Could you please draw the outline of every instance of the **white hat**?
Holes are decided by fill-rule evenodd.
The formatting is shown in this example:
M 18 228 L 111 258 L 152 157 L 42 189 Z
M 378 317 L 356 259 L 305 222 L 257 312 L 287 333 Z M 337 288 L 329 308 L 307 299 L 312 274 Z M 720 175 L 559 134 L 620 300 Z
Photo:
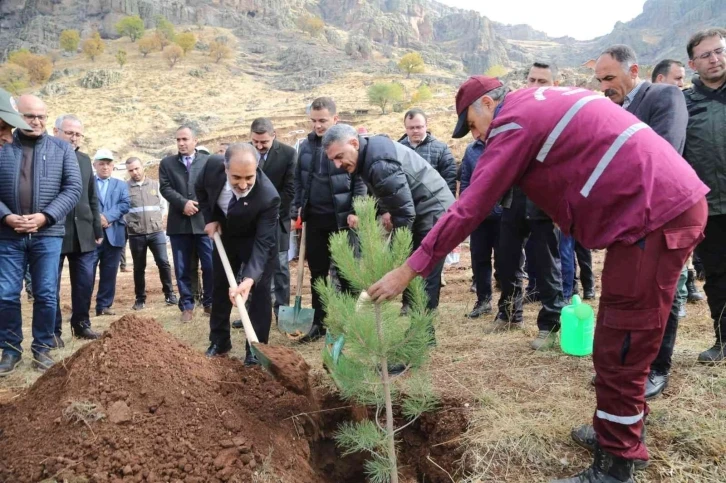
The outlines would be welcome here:
M 204 146 L 200 145 L 201 146 L 197 146 L 196 149 L 199 153 L 200 152 L 204 153 L 208 155 L 211 154 L 208 148 Z
M 114 159 L 113 153 L 108 149 L 99 149 L 96 153 L 94 157 L 94 161 L 99 160 L 109 160 L 113 161 Z

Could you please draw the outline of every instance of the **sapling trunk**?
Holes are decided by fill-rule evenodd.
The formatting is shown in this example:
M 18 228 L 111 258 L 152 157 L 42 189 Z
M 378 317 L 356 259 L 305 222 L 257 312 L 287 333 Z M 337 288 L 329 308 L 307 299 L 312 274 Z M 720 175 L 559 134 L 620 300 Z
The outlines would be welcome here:
M 388 371 L 387 358 L 384 352 L 380 360 L 386 413 L 386 434 L 388 442 L 388 455 L 391 466 L 391 483 L 398 483 L 397 460 L 396 456 L 394 423 L 392 405 L 390 382 Z M 375 313 L 377 334 L 379 343 L 382 347 L 384 342 L 383 334 L 381 309 L 379 303 L 375 303 Z

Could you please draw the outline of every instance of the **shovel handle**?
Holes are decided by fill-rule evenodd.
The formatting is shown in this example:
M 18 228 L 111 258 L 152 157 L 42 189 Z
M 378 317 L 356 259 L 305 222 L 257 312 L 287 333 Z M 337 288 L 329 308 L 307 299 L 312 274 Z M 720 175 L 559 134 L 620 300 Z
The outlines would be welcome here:
M 298 259 L 297 285 L 296 290 L 296 297 L 300 297 L 302 293 L 302 289 L 304 272 L 304 267 L 306 251 L 306 222 L 302 222 L 302 228 L 300 246 L 300 251 Z
M 236 305 L 239 311 L 246 337 L 249 344 L 260 343 L 252 325 L 245 307 L 242 297 L 238 294 L 235 299 Z M 237 286 L 236 278 L 233 272 L 225 250 L 220 236 L 218 232 L 214 232 L 214 240 L 227 277 L 230 288 L 236 288 Z

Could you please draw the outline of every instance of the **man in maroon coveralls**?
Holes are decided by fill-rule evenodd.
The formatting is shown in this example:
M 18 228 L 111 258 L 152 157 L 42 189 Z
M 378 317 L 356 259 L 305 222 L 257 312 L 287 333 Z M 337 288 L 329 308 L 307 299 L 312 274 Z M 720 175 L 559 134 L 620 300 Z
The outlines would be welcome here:
M 633 461 L 649 459 L 641 435 L 648 410 L 644 398 L 644 386 L 650 365 L 658 352 L 680 272 L 689 254 L 702 238 L 707 215 L 706 187 L 671 145 L 638 119 L 608 99 L 584 89 L 552 87 L 530 88 L 509 94 L 497 79 L 478 75 L 467 80 L 457 92 L 456 103 L 459 120 L 453 137 L 463 137 L 468 131 L 486 143 L 486 149 L 473 174 L 470 187 L 436 225 L 405 264 L 386 275 L 367 291 L 374 300 L 388 300 L 398 295 L 416 275 L 426 276 L 433 266 L 477 227 L 508 188 L 518 184 L 529 198 L 550 216 L 566 235 L 571 235 L 588 249 L 607 248 L 596 331 L 593 361 L 598 376 L 596 383 L 597 409 L 592 422 L 598 437 L 594 463 L 578 475 L 559 483 L 609 483 L 632 482 Z

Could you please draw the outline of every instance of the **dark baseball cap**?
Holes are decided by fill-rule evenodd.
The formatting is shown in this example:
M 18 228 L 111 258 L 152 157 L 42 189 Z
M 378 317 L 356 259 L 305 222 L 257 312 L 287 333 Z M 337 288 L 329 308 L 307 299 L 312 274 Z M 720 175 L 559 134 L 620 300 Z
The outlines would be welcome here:
M 27 130 L 33 130 L 23 119 L 19 113 L 14 99 L 12 97 L 7 91 L 0 89 L 0 119 L 12 127 Z
M 478 99 L 487 93 L 495 89 L 503 86 L 500 80 L 494 77 L 482 76 L 472 76 L 460 86 L 456 96 L 456 107 L 458 116 L 458 121 L 452 136 L 454 138 L 463 138 L 469 131 L 467 119 L 468 108 Z

